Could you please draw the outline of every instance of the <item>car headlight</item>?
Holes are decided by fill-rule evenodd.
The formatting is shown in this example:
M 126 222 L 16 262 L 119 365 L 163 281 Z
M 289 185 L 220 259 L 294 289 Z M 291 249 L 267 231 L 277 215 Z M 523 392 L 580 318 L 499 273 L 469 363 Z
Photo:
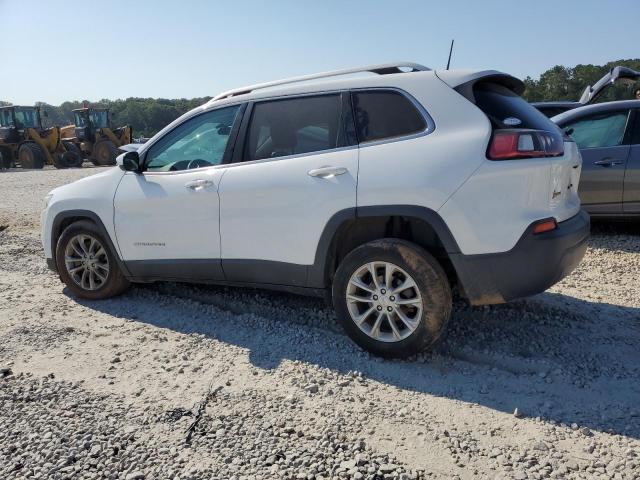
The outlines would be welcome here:
M 48 206 L 50 201 L 53 196 L 53 194 L 49 193 L 44 198 L 44 208 L 46 209 Z

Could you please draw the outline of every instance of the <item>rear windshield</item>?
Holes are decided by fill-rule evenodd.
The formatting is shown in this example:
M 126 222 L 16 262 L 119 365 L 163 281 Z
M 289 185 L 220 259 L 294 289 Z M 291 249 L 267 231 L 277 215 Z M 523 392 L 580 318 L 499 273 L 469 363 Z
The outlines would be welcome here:
M 494 129 L 515 128 L 536 129 L 550 131 L 557 131 L 557 126 L 542 113 L 508 88 L 500 84 L 484 82 L 474 85 L 474 93 L 476 104 L 487 116 L 490 120 Z

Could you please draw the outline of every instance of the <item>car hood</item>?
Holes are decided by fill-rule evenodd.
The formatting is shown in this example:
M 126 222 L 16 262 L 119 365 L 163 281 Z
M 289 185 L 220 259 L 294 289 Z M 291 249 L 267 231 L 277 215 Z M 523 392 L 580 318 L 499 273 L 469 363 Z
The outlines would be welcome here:
M 137 151 L 143 146 L 143 143 L 130 143 L 132 144 L 127 144 L 119 147 L 118 146 L 119 150 L 125 151 L 123 152 Z
M 61 196 L 75 195 L 83 197 L 87 195 L 91 196 L 91 192 L 100 191 L 106 189 L 115 189 L 120 180 L 125 173 L 121 168 L 117 167 L 108 168 L 96 174 L 80 179 L 68 184 L 53 189 L 49 193 L 56 197 Z

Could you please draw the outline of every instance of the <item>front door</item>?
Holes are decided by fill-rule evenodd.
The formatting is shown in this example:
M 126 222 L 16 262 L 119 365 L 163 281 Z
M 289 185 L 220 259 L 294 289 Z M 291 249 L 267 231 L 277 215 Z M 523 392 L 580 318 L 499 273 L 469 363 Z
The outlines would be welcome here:
M 196 115 L 185 121 L 156 141 L 142 155 L 145 170 L 142 174 L 127 172 L 118 187 L 114 201 L 116 238 L 124 260 L 132 275 L 140 277 L 197 280 L 222 280 L 220 260 L 219 211 L 218 189 L 223 170 L 219 167 L 228 151 L 231 134 L 240 106 L 232 106 Z
M 597 114 L 577 120 L 564 126 L 564 130 L 570 133 L 580 149 L 583 161 L 582 172 L 579 185 L 579 193 L 582 205 L 589 213 L 600 214 L 613 214 L 622 212 L 623 191 L 625 170 L 630 148 L 625 139 L 625 134 L 629 116 L 629 110 L 622 110 Z
M 347 138 L 345 117 L 349 115 L 347 97 L 337 93 L 258 102 L 254 104 L 246 125 L 241 128 L 243 140 L 241 145 L 236 147 L 237 160 L 227 167 L 220 184 L 221 248 L 223 270 L 227 281 L 300 286 L 311 286 L 307 278 L 308 269 L 313 263 L 323 230 L 331 218 L 339 212 L 344 215 L 355 211 L 358 151 Z

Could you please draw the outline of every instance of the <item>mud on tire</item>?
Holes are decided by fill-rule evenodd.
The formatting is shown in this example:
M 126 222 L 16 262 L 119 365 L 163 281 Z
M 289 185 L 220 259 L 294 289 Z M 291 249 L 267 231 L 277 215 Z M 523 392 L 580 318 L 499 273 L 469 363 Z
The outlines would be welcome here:
M 399 239 L 383 239 L 371 242 L 354 249 L 342 260 L 335 274 L 332 289 L 333 302 L 339 321 L 351 339 L 364 349 L 378 355 L 386 357 L 408 357 L 431 346 L 439 339 L 449 320 L 452 308 L 452 294 L 447 276 L 435 258 L 418 245 Z M 411 280 L 416 287 L 411 287 Z

